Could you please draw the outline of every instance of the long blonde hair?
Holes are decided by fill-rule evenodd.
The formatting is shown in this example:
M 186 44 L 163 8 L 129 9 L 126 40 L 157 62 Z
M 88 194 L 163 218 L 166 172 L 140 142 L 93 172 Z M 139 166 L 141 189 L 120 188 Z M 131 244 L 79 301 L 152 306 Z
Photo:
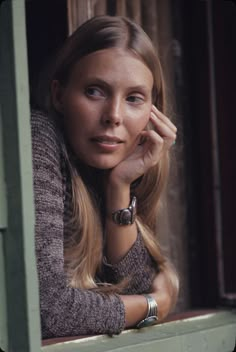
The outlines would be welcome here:
M 119 47 L 134 53 L 143 61 L 153 74 L 154 83 L 152 94 L 153 104 L 157 106 L 159 110 L 165 113 L 166 104 L 164 90 L 164 82 L 160 62 L 151 41 L 141 27 L 124 17 L 99 16 L 91 19 L 78 28 L 67 40 L 54 61 L 49 83 L 57 79 L 62 85 L 66 85 L 69 76 L 75 64 L 83 57 L 93 52 L 108 48 Z M 65 250 L 65 262 L 72 286 L 80 288 L 97 288 L 96 275 L 101 268 L 103 257 L 103 229 L 102 222 L 95 195 L 89 190 L 68 154 L 65 147 L 64 152 L 70 172 L 72 181 L 72 194 L 74 215 L 73 219 L 75 227 L 74 235 L 70 245 Z M 137 185 L 132 185 L 132 192 L 138 196 L 137 224 L 142 234 L 145 245 L 156 262 L 159 269 L 166 272 L 175 289 L 175 295 L 178 290 L 178 280 L 174 270 L 167 259 L 162 253 L 156 235 L 157 214 L 160 203 L 160 197 L 167 182 L 169 167 L 168 153 L 166 152 L 158 164 L 150 169 L 139 181 Z M 48 109 L 58 115 L 55 111 L 48 91 L 46 103 Z M 102 286 L 98 287 L 103 290 Z

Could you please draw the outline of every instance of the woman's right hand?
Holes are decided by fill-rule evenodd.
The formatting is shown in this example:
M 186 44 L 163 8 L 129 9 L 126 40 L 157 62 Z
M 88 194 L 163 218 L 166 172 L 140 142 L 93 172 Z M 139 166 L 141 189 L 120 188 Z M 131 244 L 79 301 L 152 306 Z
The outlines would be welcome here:
M 133 181 L 134 181 L 144 174 L 152 167 L 158 163 L 162 157 L 170 148 L 176 140 L 177 127 L 170 121 L 170 119 L 166 116 L 153 105 L 152 106 L 149 123 L 151 123 L 154 129 L 143 130 L 138 137 L 137 135 L 136 145 L 133 146 L 133 151 L 122 161 L 109 172 L 108 181 L 108 185 L 124 184 L 130 186 Z

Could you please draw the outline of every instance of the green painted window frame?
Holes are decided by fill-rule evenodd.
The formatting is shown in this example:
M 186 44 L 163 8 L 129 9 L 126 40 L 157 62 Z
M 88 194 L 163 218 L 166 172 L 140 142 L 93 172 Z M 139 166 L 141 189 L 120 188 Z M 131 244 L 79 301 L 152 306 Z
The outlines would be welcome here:
M 117 351 L 140 352 L 203 352 L 231 352 L 234 350 L 236 329 L 236 315 L 231 312 L 221 312 L 216 312 L 179 320 L 168 322 L 140 330 L 130 330 L 123 332 L 120 336 L 109 337 L 104 335 L 85 338 L 64 342 L 60 342 L 56 344 L 43 347 L 42 352 L 60 352 L 64 351 L 77 352 L 113 352 Z
M 38 289 L 34 244 L 34 212 L 32 166 L 29 93 L 27 55 L 25 19 L 25 4 L 23 0 L 8 0 L 1 3 L 0 12 L 0 102 L 1 124 L 1 153 L 3 157 L 1 161 L 1 179 L 0 183 L 2 197 L 0 207 L 0 213 L 3 214 L 1 221 L 0 250 L 0 257 L 3 262 L 0 273 L 1 288 L 0 286 L 1 308 L 0 324 L 1 328 L 0 334 L 1 348 L 7 351 L 39 351 L 41 346 Z
M 233 351 L 235 342 L 236 320 L 235 312 L 219 312 L 204 316 L 174 321 L 139 331 L 135 330 L 125 331 L 120 335 L 112 338 L 104 336 L 89 337 L 77 340 L 58 343 L 46 346 L 41 346 L 39 299 L 34 243 L 34 211 L 32 169 L 32 159 L 30 125 L 30 113 L 25 19 L 25 0 L 5 0 L 0 6 L 0 351 L 26 352 L 75 351 L 87 352 L 92 351 L 152 351 L 199 352 L 203 351 L 222 352 L 228 352 Z

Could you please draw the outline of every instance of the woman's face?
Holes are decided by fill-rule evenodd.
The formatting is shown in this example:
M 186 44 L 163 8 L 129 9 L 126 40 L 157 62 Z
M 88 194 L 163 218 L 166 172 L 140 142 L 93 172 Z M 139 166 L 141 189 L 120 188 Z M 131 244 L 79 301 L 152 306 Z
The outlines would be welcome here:
M 67 134 L 71 145 L 77 157 L 86 164 L 99 169 L 109 169 L 114 167 L 127 157 L 139 142 L 139 134 L 146 126 L 149 120 L 152 102 L 153 76 L 148 67 L 133 53 L 122 49 L 112 48 L 98 51 L 80 59 L 73 69 L 66 86 L 62 88 L 57 81 L 53 81 L 52 88 L 54 104 L 64 115 Z

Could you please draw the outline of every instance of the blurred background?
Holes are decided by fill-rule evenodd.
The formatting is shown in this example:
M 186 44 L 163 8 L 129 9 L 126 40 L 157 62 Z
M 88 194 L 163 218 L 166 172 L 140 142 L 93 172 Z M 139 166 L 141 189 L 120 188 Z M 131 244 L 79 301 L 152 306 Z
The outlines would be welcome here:
M 41 70 L 67 37 L 82 23 L 93 16 L 103 14 L 127 16 L 140 24 L 151 38 L 160 56 L 167 83 L 167 92 L 169 103 L 169 116 L 178 127 L 178 140 L 172 151 L 171 171 L 168 189 L 163 200 L 164 206 L 161 214 L 157 220 L 159 235 L 163 248 L 173 261 L 180 275 L 181 283 L 180 297 L 176 308 L 178 312 L 196 308 L 211 308 L 236 305 L 236 271 L 234 267 L 236 251 L 236 124 L 236 1 L 186 0 L 52 0 L 48 1 L 34 0 L 26 0 L 28 52 L 30 83 L 33 88 Z

